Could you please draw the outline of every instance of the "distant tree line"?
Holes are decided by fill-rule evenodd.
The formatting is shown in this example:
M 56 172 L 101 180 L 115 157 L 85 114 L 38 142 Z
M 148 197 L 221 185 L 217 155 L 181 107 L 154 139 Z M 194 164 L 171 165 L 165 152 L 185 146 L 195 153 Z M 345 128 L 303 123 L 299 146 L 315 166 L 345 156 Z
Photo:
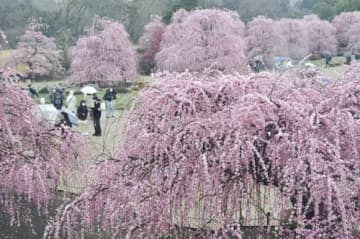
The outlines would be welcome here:
M 137 41 L 142 34 L 143 28 L 151 19 L 151 15 L 159 15 L 163 16 L 165 22 L 169 22 L 173 12 L 181 8 L 188 10 L 196 8 L 209 8 L 213 7 L 230 9 L 238 12 L 243 21 L 247 22 L 255 16 L 262 15 L 271 18 L 294 17 L 300 17 L 312 13 L 319 15 L 320 18 L 330 20 L 336 15 L 344 11 L 352 11 L 360 9 L 360 0 L 301 0 L 297 1 L 283 0 L 258 0 L 256 1 L 250 0 L 155 0 L 150 3 L 145 0 L 104 0 L 100 1 L 94 0 L 0 0 L 0 29 L 6 32 L 9 41 L 10 47 L 15 47 L 19 36 L 23 34 L 26 26 L 32 18 L 42 18 L 49 26 L 45 34 L 49 36 L 55 37 L 63 48 L 67 48 L 70 43 L 73 44 L 76 40 L 83 32 L 84 27 L 91 25 L 91 22 L 95 15 L 108 17 L 123 23 L 133 40 Z
M 94 0 L 0 0 L 0 29 L 7 37 L 7 47 L 15 48 L 19 42 L 21 37 L 25 32 L 26 26 L 34 19 L 39 19 L 48 26 L 41 31 L 45 36 L 55 38 L 57 47 L 61 54 L 62 64 L 66 71 L 69 69 L 71 64 L 70 53 L 70 47 L 75 45 L 76 41 L 80 36 L 85 34 L 84 30 L 90 27 L 95 16 L 110 18 L 123 24 L 130 36 L 133 42 L 137 42 L 144 31 L 144 26 L 152 20 L 154 15 L 162 16 L 164 24 L 168 24 L 174 12 L 182 8 L 188 10 L 199 8 L 226 8 L 238 12 L 241 19 L 245 22 L 249 22 L 255 17 L 260 15 L 277 20 L 281 18 L 301 18 L 305 15 L 314 14 L 318 15 L 321 19 L 331 20 L 337 15 L 344 11 L 356 10 L 360 10 L 360 0 L 274 0 L 270 1 L 266 0 L 175 0 L 153 0 L 150 5 L 147 0 L 104 0 L 100 1 Z
M 337 15 L 343 12 L 353 11 L 360 10 L 360 0 L 301 0 L 303 1 L 298 1 L 297 7 L 303 12 L 307 12 L 308 13 L 310 12 L 316 14 L 323 19 L 330 20 L 331 20 Z

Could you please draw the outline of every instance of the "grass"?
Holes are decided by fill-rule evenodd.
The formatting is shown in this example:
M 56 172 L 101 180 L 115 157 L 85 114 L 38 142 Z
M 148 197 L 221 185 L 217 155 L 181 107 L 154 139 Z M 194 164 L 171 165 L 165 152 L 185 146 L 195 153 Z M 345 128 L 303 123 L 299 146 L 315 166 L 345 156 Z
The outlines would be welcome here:
M 345 58 L 343 57 L 333 57 L 331 63 L 332 65 L 336 66 L 343 65 L 345 62 Z M 318 59 L 320 60 L 315 60 L 310 62 L 312 63 L 318 67 L 320 68 L 324 68 L 325 66 L 325 59 Z
M 63 191 L 70 192 L 77 194 L 81 193 L 86 187 L 88 183 L 88 179 L 92 177 L 90 167 L 100 161 L 114 157 L 120 143 L 123 138 L 122 134 L 123 122 L 123 115 L 131 106 L 133 101 L 137 98 L 138 92 L 133 90 L 126 93 L 118 93 L 115 105 L 115 118 L 105 118 L 106 113 L 103 110 L 101 120 L 102 137 L 93 137 L 94 130 L 92 118 L 91 120 L 90 116 L 86 122 L 81 122 L 78 127 L 74 127 L 74 130 L 83 134 L 87 143 L 89 157 L 80 161 L 79 163 L 79 167 L 77 171 L 63 177 L 59 189 Z M 102 98 L 106 89 L 102 89 L 98 92 L 98 96 Z M 83 100 L 83 95 L 76 95 L 78 104 L 82 98 Z M 47 95 L 44 95 L 49 100 Z
M 333 57 L 331 63 L 333 66 L 326 68 L 325 67 L 325 60 L 323 59 L 311 61 L 308 62 L 312 63 L 318 67 L 324 76 L 334 81 L 336 81 L 346 70 L 349 66 L 345 64 L 345 58 L 343 57 Z

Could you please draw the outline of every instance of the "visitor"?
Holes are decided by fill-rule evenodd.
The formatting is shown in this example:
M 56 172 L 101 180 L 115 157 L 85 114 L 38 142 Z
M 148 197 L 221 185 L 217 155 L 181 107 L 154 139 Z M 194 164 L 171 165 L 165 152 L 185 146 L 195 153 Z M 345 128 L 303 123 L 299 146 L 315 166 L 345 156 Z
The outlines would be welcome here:
M 62 113 L 59 113 L 55 123 L 55 127 L 61 130 L 61 134 L 64 138 L 65 137 L 66 130 L 72 127 L 72 123 L 69 118 L 68 114 L 64 112 L 60 112 Z
M 80 103 L 79 107 L 77 109 L 77 117 L 82 121 L 86 121 L 88 114 L 88 109 L 86 103 L 85 99 L 84 101 L 83 99 Z
M 326 54 L 325 57 L 325 68 L 328 68 L 330 65 L 332 59 L 332 55 L 330 54 Z
M 53 102 L 53 106 L 54 105 L 56 109 L 61 110 L 63 105 L 63 97 L 62 99 L 61 95 L 57 94 L 55 94 Z
M 77 101 L 73 91 L 70 91 L 70 92 L 66 100 L 66 105 L 67 107 L 70 111 L 75 112 L 76 108 L 76 105 Z
M 101 128 L 100 124 L 101 112 L 101 105 L 100 101 L 96 95 L 95 94 L 93 98 L 94 102 L 94 107 L 92 109 L 94 123 L 94 127 L 95 133 L 94 132 L 93 136 L 101 136 Z
M 264 64 L 262 60 L 260 59 L 256 59 L 255 62 L 255 72 L 258 73 L 263 69 Z
M 350 65 L 351 65 L 352 57 L 352 56 L 351 52 L 346 52 L 344 55 L 346 61 L 345 64 Z
M 59 83 L 57 87 L 56 85 L 55 92 L 61 96 L 64 101 L 65 96 L 64 98 L 64 96 L 65 88 L 61 86 L 63 85 L 60 83 Z
M 39 97 L 38 93 L 37 92 L 31 85 L 30 83 L 28 86 L 28 89 L 31 95 L 31 97 L 35 97 L 33 96 Z
M 50 102 L 54 102 L 54 101 L 56 94 L 56 89 L 52 89 L 50 93 L 49 92 L 49 96 Z
M 105 100 L 106 118 L 115 117 L 114 112 L 114 102 L 116 99 L 116 92 L 112 89 L 114 88 L 108 88 L 103 98 Z
M 360 49 L 358 49 L 355 53 L 355 60 L 358 61 L 360 60 Z
M 72 122 L 71 122 L 69 117 L 67 113 L 63 112 L 61 112 L 61 113 L 63 120 L 63 125 L 66 126 L 70 127 L 71 129 L 72 125 Z

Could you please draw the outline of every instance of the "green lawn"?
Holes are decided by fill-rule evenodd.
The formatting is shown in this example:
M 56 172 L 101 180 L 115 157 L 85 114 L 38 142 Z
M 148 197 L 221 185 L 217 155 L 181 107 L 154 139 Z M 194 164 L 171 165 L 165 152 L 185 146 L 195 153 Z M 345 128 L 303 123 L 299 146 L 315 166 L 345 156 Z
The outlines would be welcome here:
M 343 57 L 333 57 L 331 63 L 329 63 L 336 66 L 340 65 L 343 65 L 345 62 L 345 58 Z M 321 68 L 324 68 L 325 66 L 325 59 L 320 59 L 318 60 L 312 61 L 310 62 Z
M 325 60 L 323 59 L 312 61 L 308 61 L 311 63 L 312 63 L 318 67 L 324 76 L 329 78 L 335 81 L 349 68 L 349 66 L 345 64 L 345 58 L 343 57 L 333 57 L 331 63 L 332 66 L 331 67 L 325 68 Z M 355 62 L 354 58 L 353 60 L 353 64 Z

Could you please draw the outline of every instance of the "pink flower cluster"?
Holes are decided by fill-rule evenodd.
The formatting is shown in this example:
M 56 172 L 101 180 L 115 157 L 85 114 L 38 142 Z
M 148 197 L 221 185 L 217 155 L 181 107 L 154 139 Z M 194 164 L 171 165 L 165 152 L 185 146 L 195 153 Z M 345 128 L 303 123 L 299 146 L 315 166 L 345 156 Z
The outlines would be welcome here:
M 71 68 L 72 74 L 69 80 L 73 83 L 78 84 L 93 82 L 99 83 L 103 85 L 113 85 L 122 82 L 135 80 L 137 76 L 137 59 L 135 50 L 130 42 L 129 37 L 122 24 L 110 20 L 105 18 L 94 19 L 93 25 L 89 31 L 88 36 L 81 37 L 78 41 L 76 46 L 73 50 Z
M 359 227 L 360 215 L 359 207 L 360 189 L 359 155 L 360 151 L 360 94 L 358 74 L 360 65 L 356 65 L 344 75 L 344 79 L 324 87 L 319 78 L 300 78 L 291 73 L 279 75 L 267 73 L 245 76 L 224 74 L 217 71 L 208 70 L 203 73 L 186 73 L 163 74 L 144 91 L 134 109 L 128 114 L 123 141 L 115 159 L 104 162 L 96 167 L 97 177 L 85 192 L 58 214 L 56 222 L 48 228 L 47 236 L 57 236 L 58 229 L 67 224 L 69 236 L 74 235 L 79 216 L 85 228 L 93 231 L 95 224 L 115 237 L 126 232 L 128 238 L 156 238 L 171 235 L 181 238 L 190 237 L 191 231 L 202 238 L 242 238 L 242 227 L 252 225 L 250 215 L 257 215 L 256 225 L 268 232 L 269 226 L 273 225 L 278 236 L 282 238 L 356 238 L 352 231 Z M 276 204 L 270 209 L 261 203 L 264 199 Z
M 0 202 L 5 210 L 10 214 L 13 223 L 20 223 L 28 219 L 30 215 L 22 210 L 23 200 L 35 203 L 38 211 L 46 214 L 48 209 L 49 203 L 53 197 L 59 183 L 60 176 L 69 172 L 76 166 L 76 162 L 84 151 L 84 146 L 82 138 L 77 134 L 67 130 L 63 132 L 59 129 L 52 127 L 46 123 L 38 120 L 36 107 L 27 93 L 16 86 L 7 83 L 3 83 L 0 90 L 0 100 L 2 104 L 0 112 Z

